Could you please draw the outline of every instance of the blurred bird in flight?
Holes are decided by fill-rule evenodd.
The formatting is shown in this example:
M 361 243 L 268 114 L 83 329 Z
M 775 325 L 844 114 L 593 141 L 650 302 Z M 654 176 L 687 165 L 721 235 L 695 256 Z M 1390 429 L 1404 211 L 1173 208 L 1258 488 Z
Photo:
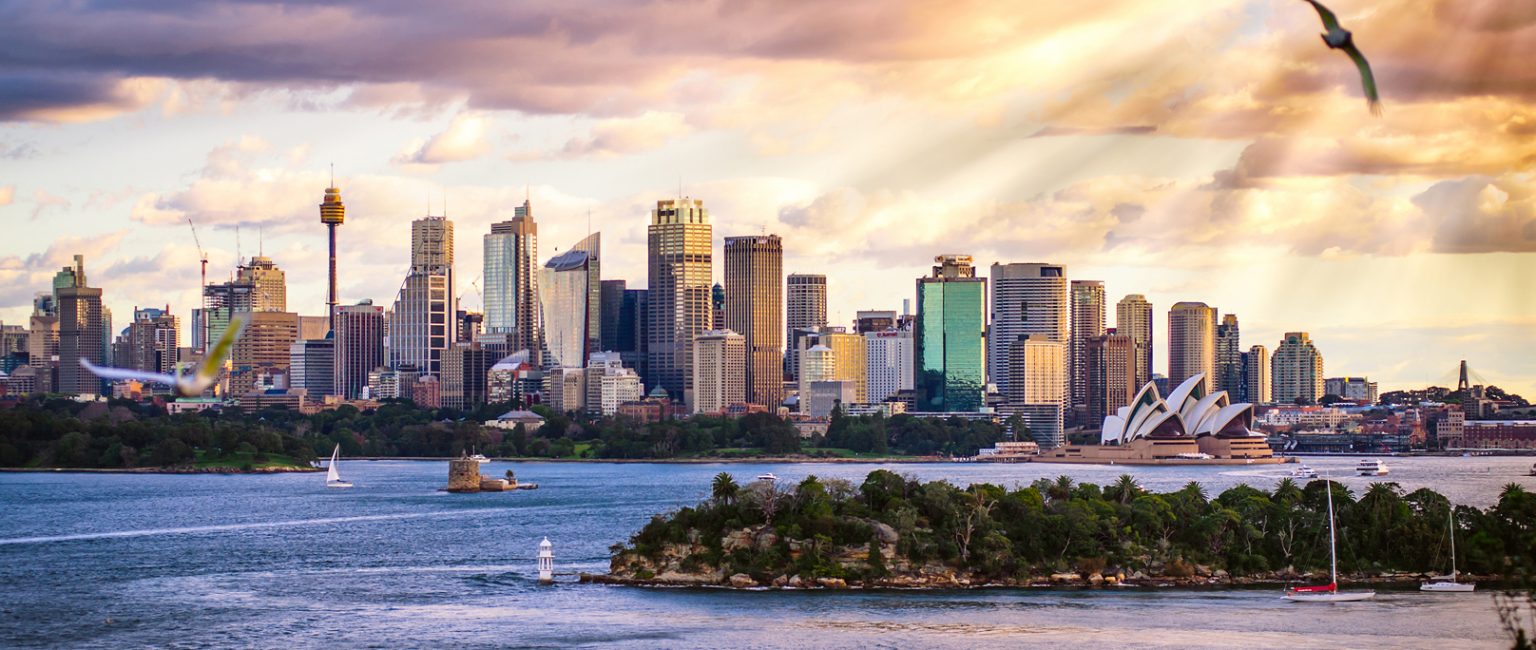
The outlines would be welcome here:
M 1315 0 L 1304 0 L 1316 9 L 1326 30 L 1321 36 L 1325 44 L 1331 49 L 1341 50 L 1353 60 L 1360 73 L 1364 92 L 1371 114 L 1380 116 L 1381 112 L 1380 101 L 1373 73 L 1367 60 L 1354 44 L 1351 32 L 1341 27 L 1334 13 Z
M 198 397 L 217 381 L 225 360 L 229 357 L 233 345 L 243 331 L 245 319 L 234 317 L 218 341 L 192 372 L 187 372 L 186 364 L 178 363 L 175 367 L 175 374 L 164 374 L 128 369 L 104 367 L 97 366 L 82 358 L 80 364 L 98 377 L 109 380 L 132 380 L 162 384 L 174 388 L 179 397 Z

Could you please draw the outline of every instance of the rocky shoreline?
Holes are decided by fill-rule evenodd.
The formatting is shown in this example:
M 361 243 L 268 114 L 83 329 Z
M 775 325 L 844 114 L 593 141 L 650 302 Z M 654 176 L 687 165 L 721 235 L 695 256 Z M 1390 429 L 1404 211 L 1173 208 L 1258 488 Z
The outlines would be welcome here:
M 879 560 L 872 558 L 872 546 L 847 546 L 824 550 L 843 571 L 844 576 L 800 576 L 790 567 L 779 567 L 756 576 L 745 573 L 727 574 L 723 568 L 707 565 L 708 548 L 702 544 L 665 544 L 655 559 L 627 549 L 613 556 L 608 574 L 579 574 L 583 583 L 655 587 L 707 587 L 741 589 L 941 589 L 994 588 L 1117 588 L 1280 587 L 1297 584 L 1321 584 L 1327 581 L 1327 572 L 1299 572 L 1292 569 L 1238 576 L 1202 565 L 1185 565 L 1179 576 L 1166 573 L 1166 568 L 1154 563 L 1149 571 L 1107 569 L 1095 572 L 1060 572 L 1013 578 L 989 577 L 935 562 L 915 563 L 896 555 L 897 532 L 889 526 L 873 521 L 879 545 Z M 740 550 L 764 550 L 782 541 L 767 526 L 733 531 L 720 541 L 725 554 Z M 1421 573 L 1398 572 L 1373 574 L 1358 573 L 1341 576 L 1344 584 L 1366 586 L 1413 586 L 1430 577 Z M 813 543 L 808 540 L 786 541 L 795 557 Z M 1463 576 L 1468 581 L 1497 582 L 1497 576 Z M 878 576 L 870 571 L 875 565 L 885 568 Z

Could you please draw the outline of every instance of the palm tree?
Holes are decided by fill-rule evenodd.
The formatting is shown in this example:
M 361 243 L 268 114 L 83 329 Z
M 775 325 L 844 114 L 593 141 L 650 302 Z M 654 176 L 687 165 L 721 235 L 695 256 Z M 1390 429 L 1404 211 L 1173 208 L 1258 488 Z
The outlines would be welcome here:
M 734 502 L 739 490 L 739 486 L 728 472 L 721 472 L 713 478 L 712 485 L 712 497 L 718 503 L 728 504 Z
M 1133 476 L 1129 474 L 1122 474 L 1112 486 L 1109 491 L 1121 504 L 1128 504 L 1143 492 L 1142 488 Z

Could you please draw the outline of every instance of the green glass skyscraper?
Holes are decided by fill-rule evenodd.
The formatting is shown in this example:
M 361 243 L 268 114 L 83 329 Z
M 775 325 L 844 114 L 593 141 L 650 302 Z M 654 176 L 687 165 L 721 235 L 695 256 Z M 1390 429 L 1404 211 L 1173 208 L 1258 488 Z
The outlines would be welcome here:
M 976 277 L 971 257 L 966 255 L 943 255 L 935 258 L 932 277 L 920 278 L 917 282 L 918 313 L 915 338 L 916 372 L 916 410 L 926 412 L 976 412 L 984 406 L 986 371 L 985 362 L 986 280 Z

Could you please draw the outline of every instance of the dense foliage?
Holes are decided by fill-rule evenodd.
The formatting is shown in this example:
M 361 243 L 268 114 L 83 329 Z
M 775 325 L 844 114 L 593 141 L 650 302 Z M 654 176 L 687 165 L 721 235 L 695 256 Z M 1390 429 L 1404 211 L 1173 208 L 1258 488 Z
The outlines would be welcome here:
M 630 539 L 630 551 L 655 559 L 667 544 L 702 543 L 708 550 L 697 562 L 766 580 L 789 573 L 809 577 L 876 577 L 885 571 L 881 561 L 872 562 L 864 576 L 848 576 L 846 567 L 827 559 L 830 548 L 874 545 L 876 521 L 899 533 L 897 555 L 913 564 L 936 562 L 992 580 L 1021 580 L 1056 571 L 1096 572 L 1111 569 L 1177 577 L 1190 576 L 1198 564 L 1243 576 L 1287 569 L 1326 570 L 1328 564 L 1326 490 L 1333 485 L 1341 572 L 1409 571 L 1432 572 L 1448 569 L 1447 498 L 1426 488 L 1405 495 L 1396 483 L 1375 483 L 1357 500 L 1343 485 L 1316 480 L 1303 487 L 1285 478 L 1270 492 L 1241 484 L 1211 499 L 1197 482 L 1171 493 L 1149 493 L 1127 474 L 1111 485 L 1077 484 L 1065 476 L 1013 490 L 985 483 L 962 488 L 943 482 L 921 482 L 879 469 L 856 487 L 846 481 L 809 478 L 788 490 L 760 481 L 741 489 L 727 474 L 716 478 L 710 501 L 653 519 Z M 1528 569 L 1536 543 L 1536 496 L 1512 483 L 1492 509 L 1456 506 L 1458 564 L 1463 571 L 1509 575 Z M 779 538 L 770 548 L 722 550 L 722 537 L 735 530 L 767 525 Z M 813 540 L 793 553 L 790 540 Z
M 546 420 L 542 426 L 502 430 L 481 424 L 514 407 L 510 404 L 486 405 L 471 411 L 422 408 L 408 401 L 390 400 L 366 412 L 350 405 L 309 415 L 278 406 L 249 413 L 235 406 L 221 411 L 167 415 L 160 407 L 124 400 L 90 403 L 39 395 L 0 411 L 0 466 L 65 467 L 138 467 L 179 465 L 197 458 L 215 459 L 235 451 L 247 454 L 282 454 L 299 459 L 328 456 L 336 444 L 347 457 L 450 457 L 475 452 L 504 457 L 643 459 L 809 455 L 971 455 L 1005 437 L 1005 427 L 984 421 L 922 419 L 904 415 L 849 417 L 835 412 L 825 435 L 802 439 L 795 425 L 770 413 L 754 413 L 742 417 L 702 416 L 645 423 L 618 416 L 588 419 L 532 406 Z

